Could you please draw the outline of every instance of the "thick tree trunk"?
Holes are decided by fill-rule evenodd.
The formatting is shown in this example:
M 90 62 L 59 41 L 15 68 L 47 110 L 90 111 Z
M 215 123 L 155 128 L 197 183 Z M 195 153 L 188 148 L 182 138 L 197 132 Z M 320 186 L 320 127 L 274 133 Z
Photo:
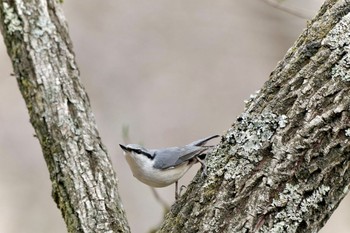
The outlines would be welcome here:
M 159 232 L 316 232 L 323 226 L 344 196 L 348 193 L 350 174 L 349 168 L 350 136 L 350 70 L 349 46 L 350 42 L 350 2 L 330 0 L 324 4 L 316 18 L 310 22 L 307 28 L 277 67 L 261 90 L 248 101 L 244 112 L 223 137 L 221 144 L 208 159 L 208 175 L 205 179 L 198 175 L 183 196 L 172 208 Z
M 52 195 L 58 207 L 61 211 L 69 232 L 130 232 L 117 189 L 117 180 L 106 151 L 99 137 L 87 94 L 79 81 L 79 72 L 74 57 L 65 19 L 60 6 L 56 0 L 10 1 L 0 0 L 0 26 L 19 86 L 29 111 L 30 119 L 40 143 L 49 170 L 52 183 Z

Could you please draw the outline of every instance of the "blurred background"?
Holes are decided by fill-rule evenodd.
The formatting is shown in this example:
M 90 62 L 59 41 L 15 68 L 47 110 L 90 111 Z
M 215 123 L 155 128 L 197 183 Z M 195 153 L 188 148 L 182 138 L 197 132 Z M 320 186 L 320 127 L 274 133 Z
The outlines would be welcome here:
M 244 100 L 261 87 L 275 66 L 305 27 L 307 19 L 286 12 L 290 10 L 311 19 L 323 1 L 312 0 L 306 1 L 282 1 L 287 11 L 280 10 L 261 0 L 223 0 L 219 1 L 199 0 L 155 0 L 143 1 L 115 0 L 97 1 L 87 0 L 82 1 L 64 1 L 63 5 L 68 22 L 82 81 L 89 95 L 102 139 L 108 150 L 119 179 L 119 189 L 128 217 L 132 232 L 146 232 L 161 222 L 163 213 L 161 205 L 155 200 L 149 187 L 134 179 L 117 144 L 122 143 L 122 127 L 128 126 L 131 141 L 152 148 L 181 145 L 212 134 L 222 134 L 242 111 Z M 8 233 L 26 233 L 67 232 L 60 213 L 52 199 L 49 176 L 37 138 L 33 138 L 34 130 L 30 124 L 26 108 L 17 86 L 16 80 L 11 74 L 12 68 L 2 41 L 0 47 L 0 231 Z M 349 233 L 349 198 L 343 201 L 322 232 Z M 174 186 L 157 190 L 170 206 L 174 201 Z M 198 164 L 181 180 L 180 184 L 188 184 L 198 169 Z

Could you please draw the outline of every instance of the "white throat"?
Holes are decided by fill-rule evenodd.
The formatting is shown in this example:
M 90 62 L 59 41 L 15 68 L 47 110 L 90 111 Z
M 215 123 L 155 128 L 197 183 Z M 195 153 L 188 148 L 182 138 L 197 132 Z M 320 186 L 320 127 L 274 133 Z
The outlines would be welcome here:
M 142 182 L 150 186 L 155 187 L 163 187 L 168 186 L 175 182 L 183 176 L 193 164 L 187 161 L 175 167 L 168 168 L 163 170 L 154 168 L 154 161 L 145 156 L 141 154 L 136 154 L 132 152 L 124 152 L 127 161 L 130 167 L 134 177 L 135 177 Z

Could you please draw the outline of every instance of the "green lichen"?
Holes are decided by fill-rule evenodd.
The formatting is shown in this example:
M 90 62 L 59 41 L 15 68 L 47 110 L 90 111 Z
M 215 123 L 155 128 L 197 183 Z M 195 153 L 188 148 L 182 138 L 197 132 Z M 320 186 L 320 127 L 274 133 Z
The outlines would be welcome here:
M 50 35 L 55 32 L 55 26 L 49 19 L 48 21 L 48 17 L 44 15 L 40 15 L 37 20 L 33 25 L 37 25 L 36 26 L 31 32 L 32 35 L 36 38 L 41 38 L 46 34 L 47 36 Z M 48 38 L 47 39 L 48 41 Z
M 288 122 L 287 116 L 283 115 L 279 116 L 271 112 L 265 112 L 258 115 L 253 115 L 246 113 L 244 113 L 239 117 L 235 126 L 230 129 L 226 135 L 226 139 L 229 143 L 233 143 L 238 146 L 234 146 L 231 150 L 238 151 L 236 147 L 244 149 L 239 151 L 240 155 L 246 157 L 250 160 L 257 162 L 261 160 L 261 158 L 249 158 L 252 152 L 260 149 L 264 143 L 269 140 L 274 134 L 277 128 L 284 128 Z
M 332 69 L 331 74 L 333 79 L 338 78 L 344 81 L 350 81 L 350 59 L 349 55 L 350 49 L 349 45 L 350 31 L 350 13 L 349 13 L 343 17 L 341 21 L 339 21 L 335 27 L 329 32 L 326 38 L 322 41 L 322 45 L 326 46 L 335 51 L 336 54 L 342 58 L 336 63 Z
M 245 105 L 245 110 L 247 110 L 248 106 L 253 103 L 253 102 L 259 94 L 260 92 L 260 90 L 257 90 L 256 92 L 250 95 L 249 99 L 244 101 Z
M 350 128 L 349 128 L 345 130 L 345 136 L 350 137 Z
M 286 115 L 282 115 L 278 117 L 278 124 L 280 128 L 282 128 L 286 127 L 286 126 L 288 123 L 288 117 Z
M 213 176 L 209 176 L 205 186 L 211 187 L 216 181 L 215 177 L 223 177 L 224 181 L 230 181 L 235 180 L 238 182 L 246 175 L 250 173 L 263 158 L 263 154 L 257 152 L 268 145 L 269 141 L 279 128 L 284 128 L 288 123 L 288 118 L 284 115 L 278 115 L 271 112 L 267 111 L 260 114 L 254 114 L 244 113 L 238 118 L 236 123 L 229 129 L 224 138 L 228 143 L 229 147 L 221 148 L 224 155 L 216 154 L 213 158 L 209 157 L 208 160 L 213 160 L 207 162 L 213 166 L 208 167 L 209 174 L 210 173 L 216 174 Z M 216 167 L 220 169 L 212 169 Z M 225 166 L 221 167 L 223 163 Z M 236 159 L 230 159 L 232 158 L 238 158 Z
M 322 42 L 322 45 L 325 46 L 329 47 L 333 50 L 348 46 L 349 44 L 348 36 L 350 35 L 350 28 L 349 24 L 350 18 L 350 13 L 349 13 L 343 17 L 328 34 L 324 39 Z
M 347 53 L 333 68 L 331 73 L 333 78 L 339 78 L 346 82 L 350 81 L 350 69 L 349 71 L 350 65 L 350 59 Z
M 330 189 L 328 186 L 322 185 L 314 191 L 310 196 L 306 197 L 305 196 L 300 186 L 287 183 L 284 190 L 281 192 L 277 198 L 273 199 L 271 206 L 274 208 L 278 208 L 281 209 L 275 216 L 274 220 L 273 218 L 272 229 L 265 225 L 258 231 L 261 232 L 277 233 L 284 232 L 296 232 L 300 224 L 303 220 L 304 216 L 312 212 L 312 209 L 318 209 L 318 204 L 322 202 L 324 198 L 327 194 Z
M 16 32 L 22 33 L 23 28 L 20 20 L 12 7 L 11 8 L 7 2 L 3 2 L 4 18 L 4 24 L 6 25 L 7 33 L 11 35 Z

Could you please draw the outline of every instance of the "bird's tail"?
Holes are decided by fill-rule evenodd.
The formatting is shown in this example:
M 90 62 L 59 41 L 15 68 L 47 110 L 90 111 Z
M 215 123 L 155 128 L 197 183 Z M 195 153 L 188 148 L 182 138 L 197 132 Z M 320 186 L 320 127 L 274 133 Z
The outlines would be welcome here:
M 189 145 L 196 146 L 201 146 L 205 145 L 208 141 L 214 138 L 220 137 L 220 135 L 215 135 L 211 136 L 195 141 L 189 144 Z

